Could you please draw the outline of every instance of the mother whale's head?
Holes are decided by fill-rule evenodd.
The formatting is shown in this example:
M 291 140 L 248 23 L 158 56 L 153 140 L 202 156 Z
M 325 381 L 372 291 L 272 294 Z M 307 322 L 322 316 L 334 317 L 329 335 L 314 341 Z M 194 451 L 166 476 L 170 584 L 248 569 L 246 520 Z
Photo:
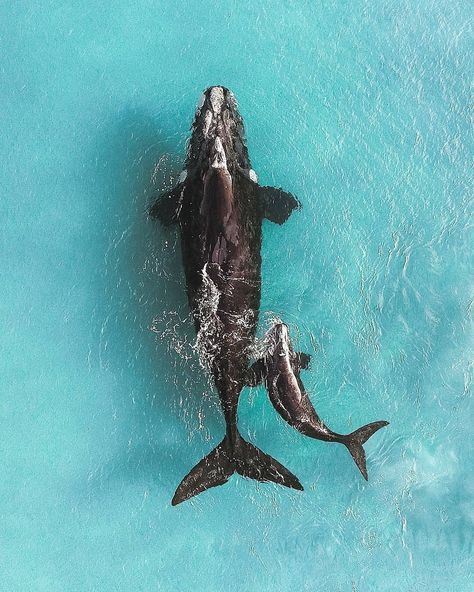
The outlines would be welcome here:
M 235 166 L 245 169 L 249 169 L 248 155 L 245 143 L 243 122 L 239 112 L 234 94 L 228 89 L 222 86 L 211 86 L 205 90 L 200 99 L 192 126 L 192 134 L 189 144 L 187 160 L 187 167 L 199 167 L 202 171 L 215 165 L 216 147 L 225 154 L 226 165 L 231 169 Z

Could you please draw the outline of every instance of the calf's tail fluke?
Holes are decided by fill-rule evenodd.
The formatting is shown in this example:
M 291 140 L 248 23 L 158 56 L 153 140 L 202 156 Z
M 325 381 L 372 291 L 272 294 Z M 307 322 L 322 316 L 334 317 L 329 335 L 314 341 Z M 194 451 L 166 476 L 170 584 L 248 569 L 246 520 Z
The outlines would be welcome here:
M 366 465 L 366 456 L 364 448 L 363 450 L 363 445 L 376 431 L 390 424 L 386 421 L 378 421 L 366 425 L 345 436 L 342 442 L 348 449 L 357 466 L 365 479 L 368 480 L 368 477 Z
M 197 464 L 183 480 L 178 487 L 172 500 L 172 505 L 174 506 L 193 497 L 206 490 L 226 483 L 235 471 L 242 476 L 264 482 L 273 482 L 293 489 L 304 490 L 297 477 L 276 460 L 248 442 L 239 435 L 233 445 L 227 436 L 223 439 L 221 443 Z

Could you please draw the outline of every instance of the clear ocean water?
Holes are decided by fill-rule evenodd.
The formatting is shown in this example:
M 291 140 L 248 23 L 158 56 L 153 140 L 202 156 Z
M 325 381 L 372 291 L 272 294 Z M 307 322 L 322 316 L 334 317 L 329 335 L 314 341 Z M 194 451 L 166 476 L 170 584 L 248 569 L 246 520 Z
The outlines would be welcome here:
M 472 310 L 472 131 L 469 120 L 469 85 L 472 74 L 472 5 L 459 0 L 247 2 L 93 1 L 17 0 L 0 6 L 0 127 L 2 239 L 0 310 L 2 331 L 1 380 L 0 590 L 8 592 L 369 591 L 472 591 L 474 503 L 471 376 L 473 352 Z M 281 227 L 264 222 L 262 313 L 259 334 L 264 332 L 267 313 L 278 314 L 289 324 L 299 349 L 312 353 L 312 366 L 303 379 L 319 414 L 334 430 L 347 431 L 380 418 L 392 422 L 367 443 L 369 482 L 363 481 L 345 448 L 304 438 L 278 418 L 261 387 L 243 393 L 240 406 L 241 433 L 297 473 L 306 489 L 303 493 L 233 477 L 228 483 L 174 509 L 169 502 L 179 481 L 222 437 L 224 426 L 216 395 L 197 363 L 186 300 L 177 234 L 148 221 L 145 212 L 153 193 L 171 185 L 179 174 L 192 117 L 202 89 L 220 83 L 234 90 L 245 122 L 251 159 L 262 183 L 280 186 L 298 196 L 304 208 Z

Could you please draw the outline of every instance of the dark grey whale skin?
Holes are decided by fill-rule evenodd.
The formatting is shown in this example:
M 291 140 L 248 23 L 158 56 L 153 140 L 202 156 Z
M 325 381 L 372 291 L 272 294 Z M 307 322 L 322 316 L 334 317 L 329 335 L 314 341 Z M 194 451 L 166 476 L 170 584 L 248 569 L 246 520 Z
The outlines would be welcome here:
M 310 358 L 308 354 L 294 352 L 287 325 L 281 322 L 276 322 L 270 330 L 267 336 L 269 346 L 265 356 L 253 365 L 249 372 L 249 385 L 255 385 L 263 381 L 265 385 L 274 408 L 287 423 L 306 436 L 328 442 L 335 442 L 344 444 L 347 448 L 364 478 L 368 480 L 365 452 L 362 445 L 377 431 L 383 427 L 389 425 L 387 421 L 377 421 L 364 426 L 347 435 L 334 432 L 324 424 L 316 412 L 300 377 L 300 370 L 308 367 Z
M 261 285 L 261 260 L 262 222 L 265 217 L 281 225 L 300 203 L 291 195 L 275 188 L 259 186 L 251 167 L 245 142 L 243 124 L 233 94 L 225 87 L 210 87 L 204 94 L 194 120 L 185 168 L 185 178 L 170 192 L 161 196 L 150 209 L 150 216 L 158 219 L 165 225 L 178 224 L 180 232 L 187 293 L 197 333 L 199 348 L 210 369 L 218 392 L 226 423 L 226 434 L 221 443 L 192 469 L 178 487 L 172 501 L 173 506 L 213 487 L 225 483 L 234 472 L 261 481 L 271 481 L 295 489 L 303 489 L 297 478 L 280 463 L 242 438 L 237 428 L 237 409 L 241 390 L 246 384 L 259 313 Z

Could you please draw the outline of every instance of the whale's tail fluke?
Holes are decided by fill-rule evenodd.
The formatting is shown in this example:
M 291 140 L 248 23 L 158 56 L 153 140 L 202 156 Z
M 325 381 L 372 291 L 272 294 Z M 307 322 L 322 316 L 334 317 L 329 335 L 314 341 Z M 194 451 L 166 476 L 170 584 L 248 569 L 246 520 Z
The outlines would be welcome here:
M 245 477 L 264 482 L 273 482 L 293 489 L 304 490 L 297 477 L 272 457 L 246 441 L 239 435 L 233 447 L 227 436 L 223 439 L 221 443 L 197 464 L 183 480 L 178 487 L 172 500 L 173 506 L 189 499 L 210 488 L 222 485 L 227 482 L 231 475 L 235 472 Z
M 368 477 L 366 465 L 366 456 L 364 448 L 363 450 L 363 445 L 376 431 L 390 424 L 386 421 L 378 421 L 366 425 L 343 437 L 341 441 L 348 449 L 357 466 L 362 474 L 365 480 L 368 480 Z

